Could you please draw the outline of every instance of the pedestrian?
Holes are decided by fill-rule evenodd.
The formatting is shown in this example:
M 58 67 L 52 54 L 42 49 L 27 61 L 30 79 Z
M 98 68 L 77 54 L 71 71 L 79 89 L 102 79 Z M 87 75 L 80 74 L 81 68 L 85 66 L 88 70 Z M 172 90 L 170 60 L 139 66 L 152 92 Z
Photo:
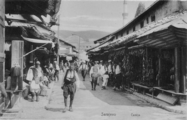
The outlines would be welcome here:
M 37 61 L 34 67 L 30 68 L 29 79 L 27 80 L 30 80 L 30 90 L 32 94 L 32 100 L 31 100 L 32 102 L 36 100 L 38 103 L 39 99 L 40 87 L 40 81 L 43 81 L 41 80 L 43 77 L 43 72 L 40 66 L 40 62 L 38 61 Z
M 60 69 L 58 64 L 57 61 L 54 61 L 54 66 L 55 72 L 54 77 L 56 82 L 59 81 L 59 71 Z
M 90 79 L 92 90 L 96 90 L 96 87 L 99 76 L 99 67 L 97 63 L 99 62 L 97 61 L 96 61 L 94 66 L 91 67 L 90 74 L 90 78 L 92 79 Z
M 63 59 L 60 64 L 60 71 L 63 71 L 64 73 L 64 64 Z
M 103 79 L 102 89 L 106 89 L 107 84 L 108 82 L 109 76 L 107 70 L 103 76 L 102 75 Z
M 104 75 L 106 71 L 104 65 L 103 66 L 103 61 L 101 59 L 99 66 L 99 76 L 100 74 L 98 84 L 98 86 L 100 82 L 103 81 L 103 75 Z
M 79 69 L 81 72 L 82 78 L 83 76 L 83 81 L 85 81 L 85 79 L 87 72 L 88 67 L 87 66 L 85 63 L 86 62 L 82 62 L 79 68 Z
M 108 60 L 107 70 L 109 77 L 108 81 L 108 85 L 110 85 L 111 87 L 112 83 L 112 76 L 113 72 L 111 60 Z
M 113 90 L 120 89 L 121 77 L 121 68 L 119 63 L 116 64 L 115 73 L 115 77 L 114 86 Z
M 63 93 L 64 99 L 65 109 L 62 111 L 65 112 L 68 110 L 67 105 L 67 99 L 70 94 L 70 98 L 69 111 L 73 112 L 72 104 L 73 104 L 74 97 L 76 90 L 78 86 L 76 83 L 76 81 L 79 81 L 79 78 L 77 73 L 75 69 L 73 64 L 71 64 L 69 69 L 67 70 L 63 79 L 62 86 L 61 88 L 63 89 Z

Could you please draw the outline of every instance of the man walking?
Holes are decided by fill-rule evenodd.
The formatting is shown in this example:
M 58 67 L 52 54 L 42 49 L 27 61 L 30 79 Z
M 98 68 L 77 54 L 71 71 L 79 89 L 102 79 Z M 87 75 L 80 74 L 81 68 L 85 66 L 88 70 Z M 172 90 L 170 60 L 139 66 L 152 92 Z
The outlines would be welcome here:
M 113 73 L 111 60 L 108 60 L 107 72 L 108 72 L 109 77 L 108 81 L 108 85 L 112 85 L 112 75 Z
M 55 75 L 54 73 L 55 81 L 59 81 L 59 71 L 60 69 L 58 64 L 57 61 L 54 61 Z
M 87 66 L 83 61 L 80 66 L 79 70 L 81 70 L 82 78 L 83 76 L 83 81 L 85 81 L 85 79 L 87 72 L 88 67 Z
M 62 111 L 65 112 L 68 110 L 67 107 L 67 99 L 70 94 L 70 98 L 69 111 L 72 112 L 73 112 L 72 103 L 73 105 L 74 96 L 77 88 L 76 83 L 76 81 L 79 81 L 79 78 L 76 71 L 75 70 L 74 66 L 75 67 L 71 62 L 70 67 L 66 72 L 63 80 L 65 82 L 62 82 L 63 84 L 61 88 L 63 89 L 63 93 L 64 99 L 65 109 Z
M 91 84 L 92 90 L 96 90 L 96 87 L 99 76 L 99 72 L 98 74 L 99 71 L 99 67 L 97 63 L 99 62 L 96 61 L 94 65 L 93 67 L 92 65 L 90 72 Z

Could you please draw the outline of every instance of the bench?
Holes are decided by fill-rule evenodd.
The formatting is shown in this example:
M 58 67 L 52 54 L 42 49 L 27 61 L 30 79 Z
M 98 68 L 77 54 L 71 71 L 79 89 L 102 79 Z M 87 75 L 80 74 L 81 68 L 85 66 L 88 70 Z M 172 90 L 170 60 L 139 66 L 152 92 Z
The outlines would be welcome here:
M 133 89 L 134 91 L 135 89 L 135 87 L 142 88 L 143 88 L 143 94 L 145 94 L 145 90 L 149 90 L 150 88 L 151 87 L 144 86 L 136 83 L 132 83 Z
M 152 91 L 157 90 L 163 91 L 161 92 L 163 93 L 164 92 L 169 93 L 173 95 L 182 96 L 187 96 L 187 94 L 185 93 L 177 93 L 171 90 L 167 90 L 163 89 L 160 87 L 153 87 L 154 90 Z
M 153 97 L 155 89 L 156 90 L 158 90 L 162 92 L 161 94 L 160 92 L 156 98 L 169 103 L 171 104 L 175 104 L 175 103 L 178 99 L 179 101 L 181 96 L 186 96 L 187 94 L 183 93 L 177 93 L 171 90 L 167 90 L 163 89 L 160 87 L 153 87 L 153 89 L 152 93 L 153 91 L 152 96 L 153 98 L 154 96 Z M 170 96 L 163 94 L 165 93 L 169 94 L 168 93 L 172 95 Z

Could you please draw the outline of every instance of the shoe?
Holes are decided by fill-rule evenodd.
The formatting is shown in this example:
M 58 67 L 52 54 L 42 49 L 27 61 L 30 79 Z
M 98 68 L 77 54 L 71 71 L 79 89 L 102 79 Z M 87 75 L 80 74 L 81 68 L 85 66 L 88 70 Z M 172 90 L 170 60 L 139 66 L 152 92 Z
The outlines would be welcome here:
M 69 109 L 70 112 L 73 112 L 73 110 L 71 106 Z
M 65 107 L 62 112 L 65 113 L 67 111 L 67 107 Z

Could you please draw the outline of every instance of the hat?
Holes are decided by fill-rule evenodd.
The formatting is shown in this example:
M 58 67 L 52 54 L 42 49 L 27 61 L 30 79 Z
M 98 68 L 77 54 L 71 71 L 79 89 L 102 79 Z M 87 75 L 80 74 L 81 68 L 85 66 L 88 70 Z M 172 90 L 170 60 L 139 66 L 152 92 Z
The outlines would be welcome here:
M 36 64 L 40 65 L 40 62 L 38 61 L 37 60 Z
M 103 62 L 103 60 L 100 60 L 100 62 Z

